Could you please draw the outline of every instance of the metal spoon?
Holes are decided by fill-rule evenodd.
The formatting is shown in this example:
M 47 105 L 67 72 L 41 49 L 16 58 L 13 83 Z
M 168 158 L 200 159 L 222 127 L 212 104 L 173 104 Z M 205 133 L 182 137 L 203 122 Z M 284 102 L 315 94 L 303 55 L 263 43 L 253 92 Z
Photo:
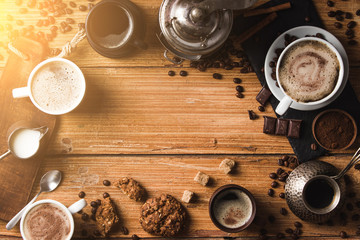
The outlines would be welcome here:
M 40 190 L 38 194 L 17 214 L 10 220 L 6 226 L 6 229 L 9 230 L 13 228 L 21 218 L 26 208 L 33 203 L 42 192 L 50 192 L 57 188 L 57 187 L 61 181 L 62 176 L 60 171 L 56 170 L 53 170 L 48 172 L 41 178 L 40 185 Z
M 354 165 L 360 161 L 360 147 L 355 153 L 351 159 L 348 165 L 338 174 L 334 176 L 331 176 L 332 179 L 337 180 L 341 178 L 346 174 L 348 170 L 352 168 Z

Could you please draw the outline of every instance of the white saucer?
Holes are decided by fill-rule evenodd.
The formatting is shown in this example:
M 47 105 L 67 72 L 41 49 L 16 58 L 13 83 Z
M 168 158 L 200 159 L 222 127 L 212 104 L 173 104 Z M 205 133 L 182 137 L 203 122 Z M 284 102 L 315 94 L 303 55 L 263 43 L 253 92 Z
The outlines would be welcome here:
M 321 28 L 310 26 L 299 26 L 301 27 L 296 27 L 289 30 L 280 35 L 273 43 L 269 49 L 265 59 L 264 71 L 267 84 L 270 90 L 275 97 L 280 101 L 284 96 L 284 95 L 280 88 L 275 85 L 276 81 L 273 80 L 271 76 L 272 70 L 269 64 L 272 59 L 277 56 L 274 49 L 281 48 L 285 48 L 284 39 L 285 34 L 293 35 L 299 38 L 305 37 L 305 35 L 315 35 L 316 33 L 320 33 L 324 35 L 325 39 L 333 45 L 337 49 L 341 56 L 343 60 L 344 64 L 344 80 L 338 92 L 331 98 L 327 101 L 321 104 L 317 105 L 302 105 L 296 102 L 293 102 L 290 107 L 291 108 L 304 111 L 315 110 L 324 107 L 334 101 L 342 92 L 347 82 L 349 74 L 349 64 L 348 57 L 344 48 L 338 39 L 333 35 L 327 31 Z

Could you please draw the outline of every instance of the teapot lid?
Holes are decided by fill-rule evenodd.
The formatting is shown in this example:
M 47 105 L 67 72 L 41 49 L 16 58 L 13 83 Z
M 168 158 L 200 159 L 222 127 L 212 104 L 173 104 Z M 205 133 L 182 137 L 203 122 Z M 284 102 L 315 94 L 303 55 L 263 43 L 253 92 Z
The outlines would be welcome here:
M 204 55 L 210 53 L 222 45 L 228 37 L 232 27 L 232 10 L 224 10 L 220 9 L 210 12 L 208 10 L 209 8 L 200 4 L 204 0 L 164 0 L 160 8 L 159 17 L 159 21 L 161 30 L 170 45 L 178 51 L 185 54 L 196 55 Z

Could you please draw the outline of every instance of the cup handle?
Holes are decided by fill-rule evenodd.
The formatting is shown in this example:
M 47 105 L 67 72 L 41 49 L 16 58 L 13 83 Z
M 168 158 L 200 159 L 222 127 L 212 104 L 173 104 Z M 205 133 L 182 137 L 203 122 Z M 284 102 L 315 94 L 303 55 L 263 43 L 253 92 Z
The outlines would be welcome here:
M 80 200 L 76 202 L 69 207 L 68 208 L 69 211 L 73 214 L 74 214 L 78 212 L 84 208 L 87 204 L 87 203 L 84 199 L 80 199 Z
M 283 115 L 288 109 L 292 103 L 294 101 L 291 98 L 285 95 L 280 101 L 280 102 L 277 106 L 275 112 L 280 115 Z
M 18 98 L 29 97 L 30 93 L 29 87 L 23 87 L 21 88 L 17 88 L 12 90 L 12 92 L 13 98 Z

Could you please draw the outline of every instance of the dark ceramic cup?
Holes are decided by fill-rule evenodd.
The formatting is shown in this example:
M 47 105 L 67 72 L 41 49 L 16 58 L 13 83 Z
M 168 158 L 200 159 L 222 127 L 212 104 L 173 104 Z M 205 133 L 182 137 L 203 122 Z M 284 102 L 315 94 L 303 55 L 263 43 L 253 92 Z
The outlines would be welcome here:
M 126 0 L 102 0 L 91 9 L 87 15 L 85 27 L 88 41 L 94 50 L 105 57 L 114 58 L 122 57 L 128 55 L 138 49 L 146 49 L 147 47 L 143 40 L 145 35 L 145 25 L 143 15 L 138 7 L 130 1 Z
M 210 199 L 209 204 L 209 214 L 211 219 L 215 226 L 221 230 L 226 232 L 233 233 L 239 232 L 247 228 L 251 224 L 255 217 L 256 213 L 256 205 L 255 200 L 253 196 L 249 191 L 242 187 L 234 184 L 228 184 L 230 185 L 225 185 L 217 189 L 213 194 Z M 239 220 L 242 224 L 239 226 L 236 222 L 236 216 L 232 221 L 235 227 L 228 227 L 224 224 L 220 223 L 218 214 L 219 210 L 218 211 L 219 206 L 223 206 L 227 204 L 232 204 L 233 201 L 240 201 L 242 204 L 251 206 L 251 209 L 246 209 L 250 212 L 243 213 L 246 211 L 238 211 L 237 214 L 242 216 L 246 219 Z M 226 212 L 227 217 L 234 214 L 228 214 L 228 207 Z M 247 203 L 245 204 L 241 201 L 246 201 Z M 216 204 L 219 202 L 224 202 L 221 204 Z M 235 212 L 237 211 L 235 208 Z

